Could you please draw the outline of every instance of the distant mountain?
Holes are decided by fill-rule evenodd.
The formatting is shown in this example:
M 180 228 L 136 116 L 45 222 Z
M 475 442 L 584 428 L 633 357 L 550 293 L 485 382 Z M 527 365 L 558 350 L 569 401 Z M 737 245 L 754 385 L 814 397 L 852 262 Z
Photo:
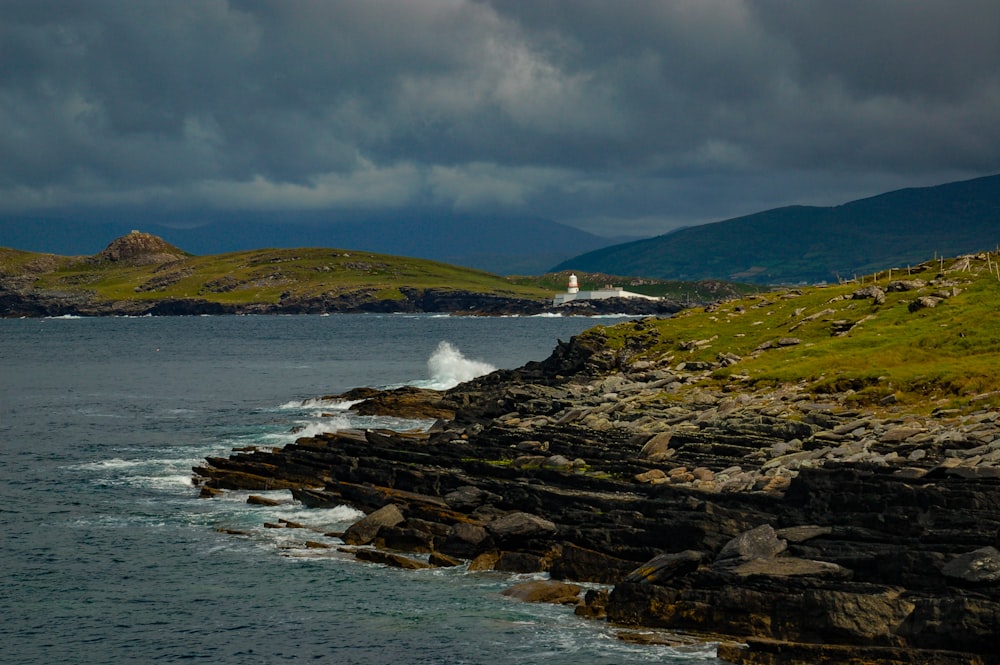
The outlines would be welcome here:
M 90 255 L 103 247 L 109 237 L 121 236 L 134 229 L 158 235 L 173 244 L 198 255 L 214 254 L 264 248 L 332 247 L 435 260 L 503 275 L 519 274 L 528 275 L 540 274 L 553 264 L 579 254 L 616 243 L 622 239 L 604 238 L 541 218 L 515 218 L 468 216 L 420 210 L 402 214 L 371 216 L 323 213 L 193 213 L 183 216 L 156 215 L 143 211 L 132 213 L 68 213 L 50 217 L 0 217 L 0 246 L 63 255 Z
M 903 189 L 833 207 L 789 206 L 705 225 L 686 228 L 660 236 L 595 250 L 556 265 L 551 271 L 576 270 L 679 280 L 722 279 L 763 284 L 789 284 L 831 282 L 892 267 L 902 267 L 925 260 L 929 255 L 952 256 L 992 248 L 1000 242 L 1000 174 L 931 187 Z

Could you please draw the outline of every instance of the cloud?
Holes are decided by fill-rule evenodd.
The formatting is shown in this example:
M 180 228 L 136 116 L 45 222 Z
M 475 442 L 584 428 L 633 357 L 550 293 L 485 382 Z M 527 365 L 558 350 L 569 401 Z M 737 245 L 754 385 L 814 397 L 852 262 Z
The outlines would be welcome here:
M 0 16 L 0 206 L 7 211 L 78 205 L 142 205 L 289 208 L 347 207 L 380 209 L 430 204 L 463 210 L 531 212 L 610 234 L 641 229 L 647 233 L 789 203 L 836 203 L 896 186 L 921 185 L 1000 171 L 1000 4 L 989 0 L 900 0 L 827 2 L 818 0 L 635 0 L 626 4 L 594 0 L 439 0 L 413 1 L 199 0 L 168 4 L 155 0 L 1 0 Z

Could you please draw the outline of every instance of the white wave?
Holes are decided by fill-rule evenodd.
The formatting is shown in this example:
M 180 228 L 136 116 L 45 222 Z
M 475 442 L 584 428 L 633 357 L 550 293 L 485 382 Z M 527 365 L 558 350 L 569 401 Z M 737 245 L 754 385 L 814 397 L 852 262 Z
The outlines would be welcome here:
M 442 390 L 453 387 L 461 383 L 497 370 L 494 366 L 485 362 L 468 359 L 456 348 L 447 341 L 442 341 L 427 361 L 430 379 L 423 382 L 415 382 L 418 386 Z
M 293 430 L 286 432 L 272 433 L 264 435 L 264 439 L 274 441 L 291 443 L 302 437 L 313 437 L 325 433 L 331 433 L 352 427 L 351 423 L 345 415 L 339 415 L 332 417 L 324 418 L 314 421 L 300 421 Z
M 341 400 L 321 398 L 312 398 L 296 401 L 290 401 L 280 405 L 278 408 L 284 410 L 312 409 L 319 408 L 327 410 L 346 411 L 353 405 L 365 400 Z

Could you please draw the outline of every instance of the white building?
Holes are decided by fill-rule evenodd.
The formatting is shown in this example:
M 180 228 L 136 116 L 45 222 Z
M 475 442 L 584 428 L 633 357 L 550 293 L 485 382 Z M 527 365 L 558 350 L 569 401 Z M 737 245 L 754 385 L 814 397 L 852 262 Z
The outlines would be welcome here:
M 602 289 L 591 291 L 580 291 L 576 274 L 570 274 L 566 293 L 558 293 L 553 297 L 553 306 L 560 306 L 572 301 L 581 300 L 596 300 L 614 298 L 635 298 L 655 301 L 659 298 L 626 291 L 620 287 L 607 286 Z

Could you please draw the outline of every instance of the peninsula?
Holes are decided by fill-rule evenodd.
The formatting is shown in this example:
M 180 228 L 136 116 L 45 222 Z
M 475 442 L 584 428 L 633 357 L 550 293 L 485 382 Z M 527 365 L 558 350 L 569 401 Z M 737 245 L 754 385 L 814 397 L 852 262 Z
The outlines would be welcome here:
M 339 547 L 364 560 L 405 567 L 467 565 L 470 570 L 547 571 L 552 582 L 510 589 L 515 596 L 569 603 L 582 618 L 612 622 L 626 639 L 669 642 L 696 639 L 718 643 L 719 658 L 744 665 L 827 663 L 1000 664 L 995 640 L 1000 632 L 1000 279 L 996 254 L 982 253 L 890 270 L 842 285 L 781 291 L 722 302 L 665 319 L 650 318 L 590 330 L 558 346 L 548 359 L 482 377 L 447 391 L 361 389 L 326 399 L 354 401 L 358 412 L 428 418 L 426 432 L 344 431 L 303 438 L 281 449 L 260 448 L 208 459 L 193 472 L 205 498 L 229 490 L 287 489 L 309 507 L 350 504 L 368 515 L 342 534 L 303 536 L 302 547 Z M 583 592 L 581 581 L 606 586 Z
M 557 310 L 552 303 L 551 277 L 506 277 L 427 260 L 328 248 L 268 249 L 196 257 L 153 235 L 135 231 L 119 238 L 95 255 L 70 257 L 0 248 L 0 317 L 81 315 L 85 316 L 117 316 L 224 314 L 307 314 L 377 312 L 427 312 L 478 315 L 529 315 L 555 311 L 566 314 L 666 314 L 678 311 L 691 302 L 708 302 L 753 289 L 716 280 L 683 283 L 639 279 L 663 298 L 640 299 L 620 297 L 575 302 Z

